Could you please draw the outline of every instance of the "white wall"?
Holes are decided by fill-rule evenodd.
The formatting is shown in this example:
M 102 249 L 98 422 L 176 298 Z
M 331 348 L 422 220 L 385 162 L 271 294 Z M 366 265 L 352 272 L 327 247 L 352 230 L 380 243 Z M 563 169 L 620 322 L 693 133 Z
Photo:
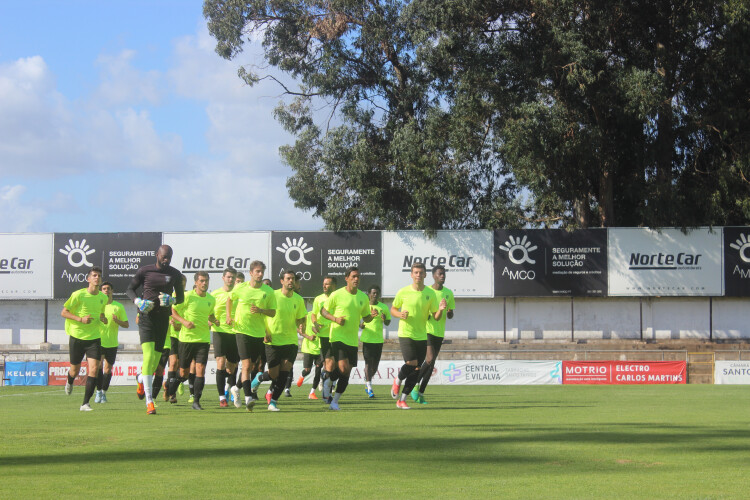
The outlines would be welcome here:
M 503 322 L 505 318 L 506 340 L 571 340 L 571 298 L 507 298 L 503 315 L 503 299 L 458 299 L 454 319 L 448 321 L 446 337 L 460 339 L 503 339 Z M 573 321 L 576 339 L 640 339 L 641 298 L 576 298 L 573 302 Z M 710 310 L 708 298 L 642 298 L 643 332 L 644 339 L 709 339 Z M 38 344 L 43 341 L 44 319 L 44 301 L 0 301 L 0 344 Z M 713 298 L 713 339 L 750 339 L 750 299 Z M 61 312 L 63 300 L 50 300 L 49 304 L 48 341 L 54 344 L 67 344 Z M 135 325 L 135 307 L 124 301 L 131 324 L 131 329 L 120 331 L 120 343 L 125 344 L 139 344 L 138 335 Z M 397 338 L 398 320 L 394 320 L 388 328 L 388 338 Z

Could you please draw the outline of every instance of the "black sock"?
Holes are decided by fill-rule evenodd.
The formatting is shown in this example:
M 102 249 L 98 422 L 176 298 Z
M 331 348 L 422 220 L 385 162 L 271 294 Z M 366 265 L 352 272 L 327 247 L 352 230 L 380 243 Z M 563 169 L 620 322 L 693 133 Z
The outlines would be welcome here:
M 343 394 L 347 387 L 349 382 L 349 377 L 347 374 L 346 376 L 342 374 L 339 378 L 337 384 L 336 389 L 336 393 Z
M 205 377 L 195 377 L 194 400 L 195 402 L 199 403 L 201 398 L 205 383 Z
M 410 372 L 404 381 L 403 393 L 406 394 L 410 393 L 417 383 L 419 379 L 419 372 L 416 367 L 412 367 L 411 374 Z
M 163 375 L 155 375 L 153 379 L 152 386 L 152 398 L 156 398 L 161 389 L 163 381 Z
M 293 370 L 290 370 L 288 376 L 286 380 L 285 389 L 290 389 L 291 387 L 293 376 Z
M 310 374 L 312 370 L 310 369 L 312 368 L 303 368 L 302 372 L 301 370 L 301 375 L 303 378 Z
M 423 363 L 422 367 L 421 367 L 419 376 L 420 384 L 419 392 L 424 393 L 432 375 L 433 371 L 433 365 L 430 363 Z
M 67 379 L 67 383 L 71 385 L 73 385 L 75 380 L 75 377 L 71 377 L 71 376 L 68 372 Z
M 237 368 L 235 368 L 235 371 L 231 373 L 227 372 L 226 379 L 226 380 L 229 384 L 230 388 L 236 386 L 237 384 Z
M 98 390 L 102 390 L 103 386 L 104 376 L 103 372 L 100 370 L 96 378 L 96 389 Z
M 242 386 L 244 393 L 245 397 L 250 397 L 252 393 L 251 384 L 250 380 L 245 380 L 242 382 Z
M 340 372 L 337 367 L 334 371 L 329 373 L 329 377 L 332 382 L 336 382 L 339 378 L 341 376 Z
M 283 391 L 284 387 L 283 381 L 289 376 L 289 372 L 285 371 L 279 371 L 278 378 L 274 381 L 273 386 L 272 400 L 278 400 L 281 395 Z
M 225 370 L 217 370 L 216 375 L 216 384 L 219 395 L 222 396 L 225 394 L 225 383 L 227 375 Z
M 315 373 L 312 386 L 314 391 L 317 388 L 320 382 L 321 378 L 321 368 L 320 366 L 316 366 L 315 371 Z
M 413 372 L 417 370 L 417 367 L 411 365 L 405 364 L 400 368 L 398 376 L 399 380 L 403 381 L 404 380 Z
M 189 384 L 189 391 L 191 395 L 194 395 L 194 388 L 196 377 L 195 373 L 190 373 L 188 378 Z
M 92 395 L 93 395 L 96 388 L 96 384 L 97 378 L 96 376 L 87 376 L 86 383 L 86 387 L 84 397 L 83 404 L 88 404 Z
M 110 372 L 105 374 L 102 389 L 104 391 L 108 391 L 113 374 L 111 370 Z
M 168 385 L 167 390 L 168 396 L 174 396 L 176 393 L 180 382 L 176 371 L 168 371 Z

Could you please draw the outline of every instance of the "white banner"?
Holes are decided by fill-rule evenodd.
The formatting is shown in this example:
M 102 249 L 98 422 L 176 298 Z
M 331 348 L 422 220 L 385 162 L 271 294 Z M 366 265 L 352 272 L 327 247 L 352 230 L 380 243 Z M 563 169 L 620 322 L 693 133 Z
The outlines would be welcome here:
M 421 231 L 383 232 L 383 281 L 382 288 L 383 296 L 393 297 L 399 289 L 412 283 L 409 275 L 412 263 L 423 262 L 427 269 L 428 275 L 425 281 L 428 286 L 432 284 L 431 270 L 436 265 L 443 265 L 446 269 L 446 286 L 451 289 L 456 297 L 490 297 L 494 296 L 493 245 L 493 232 L 480 230 L 472 231 L 438 231 L 432 239 Z
M 0 299 L 48 299 L 53 297 L 52 276 L 53 254 L 53 234 L 0 234 Z
M 715 363 L 714 384 L 750 384 L 750 361 L 716 361 Z
M 172 266 L 184 273 L 188 279 L 186 288 L 191 290 L 193 281 L 193 274 L 200 270 L 208 272 L 211 278 L 209 289 L 211 291 L 222 286 L 221 276 L 224 269 L 230 267 L 242 272 L 248 277 L 248 268 L 251 261 L 256 260 L 263 261 L 267 267 L 265 277 L 271 277 L 270 242 L 271 232 L 217 232 L 213 233 L 163 233 L 163 243 L 171 246 L 173 250 Z
M 723 294 L 722 243 L 722 234 L 718 229 L 699 228 L 686 234 L 678 229 L 664 229 L 660 231 L 640 228 L 612 228 L 608 233 L 609 296 L 719 296 Z

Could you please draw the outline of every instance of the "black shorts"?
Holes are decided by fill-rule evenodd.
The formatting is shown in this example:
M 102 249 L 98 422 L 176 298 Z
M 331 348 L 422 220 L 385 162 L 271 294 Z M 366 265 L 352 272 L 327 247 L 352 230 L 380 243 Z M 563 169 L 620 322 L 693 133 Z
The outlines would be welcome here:
M 210 347 L 210 343 L 205 342 L 181 342 L 179 348 L 179 364 L 181 369 L 189 369 L 192 361 L 195 360 L 196 364 L 206 364 L 208 360 L 208 355 Z
M 265 349 L 262 337 L 253 337 L 245 334 L 237 333 L 235 337 L 239 357 L 242 361 L 248 359 L 254 363 L 261 359 L 265 359 Z
M 351 367 L 356 367 L 358 360 L 358 350 L 357 346 L 351 346 L 339 341 L 331 342 L 331 349 L 337 363 L 342 360 L 348 360 Z
M 115 365 L 116 355 L 119 347 L 101 347 L 101 355 L 109 364 L 111 366 Z
M 267 345 L 266 343 L 265 347 L 268 369 L 280 365 L 284 360 L 294 364 L 298 350 L 298 346 L 296 344 L 284 345 Z
M 164 367 L 168 367 L 169 365 L 169 359 L 171 350 L 169 349 L 164 349 L 161 354 L 160 360 L 158 364 L 158 366 Z
M 317 366 L 322 366 L 323 360 L 322 355 L 318 354 L 303 353 L 303 368 L 307 369 L 311 369 L 314 363 Z
M 323 359 L 334 358 L 333 353 L 331 349 L 330 341 L 330 337 L 319 337 L 321 350 L 321 355 Z
M 69 339 L 69 349 L 70 365 L 78 365 L 82 362 L 84 355 L 89 359 L 101 360 L 101 339 L 83 340 L 70 336 Z
M 417 360 L 417 366 L 421 366 L 425 359 L 426 353 L 427 340 L 414 340 L 408 337 L 399 337 L 399 343 L 403 358 L 405 362 Z
M 212 335 L 213 341 L 215 358 L 225 357 L 228 362 L 233 363 L 239 363 L 240 358 L 236 336 L 234 333 L 218 332 L 214 331 Z
M 434 357 L 433 359 L 436 359 L 441 349 L 444 339 L 444 337 L 440 337 L 432 335 L 428 333 L 427 336 L 427 344 L 432 348 L 432 352 Z
M 163 351 L 169 327 L 169 319 L 171 315 L 171 310 L 167 308 L 159 308 L 151 311 L 147 314 L 139 313 L 139 334 L 141 344 L 148 342 L 155 342 L 154 350 L 158 352 Z
M 369 364 L 376 364 L 380 361 L 382 354 L 383 347 L 384 343 L 367 343 L 363 342 L 362 345 L 363 356 L 366 363 Z
M 178 357 L 179 359 L 179 350 L 180 342 L 178 337 L 171 337 L 170 340 L 171 344 L 170 355 L 173 355 Z

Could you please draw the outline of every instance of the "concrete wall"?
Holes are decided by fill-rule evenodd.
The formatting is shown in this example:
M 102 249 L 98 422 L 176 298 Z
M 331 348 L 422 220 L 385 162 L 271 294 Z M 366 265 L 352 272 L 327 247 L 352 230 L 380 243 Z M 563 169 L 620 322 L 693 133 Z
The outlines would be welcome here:
M 709 298 L 575 298 L 571 304 L 571 298 L 547 298 L 543 299 L 521 298 L 495 299 L 458 299 L 454 320 L 448 320 L 447 338 L 473 339 L 478 338 L 504 339 L 503 324 L 506 340 L 571 340 L 571 325 L 574 329 L 574 339 L 640 339 L 641 311 L 644 339 L 708 339 L 710 334 L 711 308 Z M 44 321 L 44 301 L 0 301 L 0 344 L 38 344 L 43 341 Z M 713 339 L 750 339 L 750 299 L 713 298 Z M 60 300 L 50 300 L 48 307 L 48 342 L 55 344 L 68 344 L 63 321 L 60 314 L 64 302 Z M 120 343 L 125 344 L 138 344 L 138 335 L 135 326 L 135 307 L 126 302 L 131 328 L 120 332 Z M 388 328 L 388 338 L 397 338 L 398 321 L 394 320 Z

